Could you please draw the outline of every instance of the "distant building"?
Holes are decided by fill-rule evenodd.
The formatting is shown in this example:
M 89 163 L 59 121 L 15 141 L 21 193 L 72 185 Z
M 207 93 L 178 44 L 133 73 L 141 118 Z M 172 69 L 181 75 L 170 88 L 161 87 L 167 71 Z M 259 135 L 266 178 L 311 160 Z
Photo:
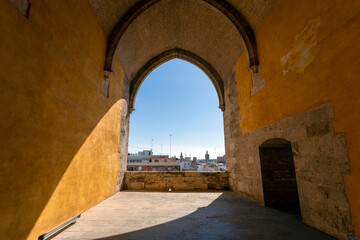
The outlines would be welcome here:
M 197 159 L 196 157 L 190 158 L 192 157 L 184 157 L 181 151 L 180 160 L 175 157 L 169 157 L 169 155 L 153 155 L 153 152 L 150 150 L 144 150 L 134 154 L 128 154 L 127 165 L 127 171 L 206 171 L 204 172 L 213 171 L 226 171 L 226 166 L 225 155 L 216 159 L 211 159 L 207 150 L 204 159 Z
M 152 150 L 144 150 L 137 153 L 140 155 L 149 156 L 153 155 L 153 154 Z
M 197 159 L 197 162 L 200 163 L 205 163 L 205 159 Z
M 180 160 L 181 158 L 180 163 L 180 171 L 192 171 L 192 170 L 196 171 L 196 165 L 195 168 L 192 168 L 192 164 L 191 157 L 187 157 L 183 158 L 181 153 Z
M 197 164 L 196 160 L 193 160 L 191 163 L 191 168 L 193 169 L 197 169 Z M 195 159 L 196 159 L 196 158 L 195 157 Z
M 209 156 L 208 151 L 206 151 L 205 158 L 205 162 L 209 162 L 209 158 L 210 160 Z
M 136 154 L 128 154 L 127 158 L 127 162 L 129 163 L 142 162 L 149 162 L 150 156 L 152 156 L 152 150 L 145 150 L 141 151 Z
M 217 157 L 217 163 L 224 163 L 225 165 L 226 162 L 225 155 L 223 156 Z
M 226 171 L 226 167 L 224 163 L 218 163 L 218 171 Z
M 128 160 L 127 169 L 129 171 L 180 171 L 180 162 L 176 162 L 176 158 L 171 158 L 170 159 L 168 155 L 151 155 L 148 162 L 129 162 Z
M 180 161 L 180 171 L 185 171 L 187 169 L 191 169 L 191 162 L 186 161 L 182 161 L 181 163 Z
M 218 171 L 218 169 L 216 168 L 210 167 L 205 163 L 201 163 L 203 164 L 198 164 L 197 167 L 197 171 L 205 172 L 209 172 Z

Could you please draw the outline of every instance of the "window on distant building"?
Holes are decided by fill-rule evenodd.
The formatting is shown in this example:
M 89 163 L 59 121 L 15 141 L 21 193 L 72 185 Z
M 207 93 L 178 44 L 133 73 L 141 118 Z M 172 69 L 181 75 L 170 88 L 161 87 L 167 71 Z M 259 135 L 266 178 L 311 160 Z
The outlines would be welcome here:
M 159 160 L 155 160 L 155 162 L 159 162 Z
M 167 162 L 166 158 L 164 161 L 165 162 Z

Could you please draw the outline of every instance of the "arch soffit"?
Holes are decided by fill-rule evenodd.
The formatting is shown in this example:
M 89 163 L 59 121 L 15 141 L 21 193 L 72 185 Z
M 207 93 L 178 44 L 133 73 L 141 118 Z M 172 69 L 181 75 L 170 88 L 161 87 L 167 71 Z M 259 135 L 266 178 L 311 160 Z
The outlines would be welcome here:
M 274 147 L 278 148 L 287 147 L 291 147 L 291 142 L 289 140 L 281 138 L 272 138 L 268 139 L 262 143 L 261 144 L 259 147 L 262 148 L 274 148 Z
M 223 112 L 225 108 L 224 101 L 224 87 L 223 82 L 220 76 L 217 72 L 209 63 L 199 56 L 189 51 L 177 48 L 173 48 L 162 53 L 156 56 L 151 59 L 139 70 L 131 81 L 130 88 L 129 113 L 130 112 L 134 111 L 134 106 L 137 93 L 141 85 L 147 76 L 157 67 L 162 64 L 175 58 L 178 58 L 189 62 L 195 65 L 201 69 L 210 79 L 214 86 L 218 96 L 219 103 L 219 107 Z
M 248 23 L 238 10 L 235 8 L 225 0 L 201 0 L 211 5 L 217 9 L 227 17 L 234 25 L 237 29 L 240 34 L 244 44 L 247 55 L 249 66 L 249 70 L 254 74 L 258 73 L 259 63 L 257 49 L 254 32 Z M 140 15 L 147 9 L 162 0 L 140 0 L 123 15 L 112 31 L 108 39 L 108 41 L 106 53 L 104 70 L 112 72 L 114 62 L 117 45 L 127 29 L 136 18 Z

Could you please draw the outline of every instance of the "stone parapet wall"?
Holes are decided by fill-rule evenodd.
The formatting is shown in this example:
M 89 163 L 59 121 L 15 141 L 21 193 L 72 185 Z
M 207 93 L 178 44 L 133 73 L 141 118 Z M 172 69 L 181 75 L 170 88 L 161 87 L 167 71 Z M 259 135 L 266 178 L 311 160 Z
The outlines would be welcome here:
M 207 190 L 229 190 L 229 172 L 125 172 L 124 190 L 149 190 L 168 191 L 171 187 L 171 189 L 176 191 Z

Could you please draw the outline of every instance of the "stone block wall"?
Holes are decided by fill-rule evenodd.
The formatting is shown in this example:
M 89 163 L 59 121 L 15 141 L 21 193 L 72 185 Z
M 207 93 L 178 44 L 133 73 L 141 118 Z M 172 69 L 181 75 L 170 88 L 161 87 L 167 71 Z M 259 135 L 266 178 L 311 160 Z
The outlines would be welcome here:
M 129 122 L 128 107 L 127 102 L 125 99 L 121 99 L 122 109 L 121 113 L 120 132 L 120 141 L 118 150 L 119 154 L 119 169 L 116 182 L 116 191 L 120 191 L 122 189 L 124 176 L 126 170 L 127 164 L 128 143 L 129 135 Z
M 328 103 L 309 110 L 242 135 L 237 138 L 238 150 L 233 158 L 227 159 L 227 166 L 230 172 L 230 186 L 233 191 L 260 203 L 264 204 L 259 147 L 264 141 L 274 138 L 286 139 L 291 142 L 294 161 L 301 213 L 302 218 L 305 223 L 340 239 L 346 239 L 346 234 L 353 234 L 353 225 L 351 220 L 350 209 L 345 189 L 343 174 L 350 173 L 350 169 L 344 137 L 342 134 L 334 134 L 332 130 L 331 121 L 334 117 L 332 104 Z
M 208 190 L 229 190 L 229 174 L 226 172 L 125 172 L 125 179 L 124 190 L 147 190 L 168 191 L 170 188 L 175 191 Z
M 241 131 L 240 125 L 241 117 L 239 113 L 240 108 L 237 102 L 238 100 L 238 93 L 236 87 L 235 74 L 233 73 L 224 83 L 224 93 L 225 109 L 223 113 L 224 130 L 225 142 L 225 149 L 226 155 L 227 167 L 229 167 L 228 162 L 232 163 L 236 161 L 238 155 L 239 149 L 238 141 L 242 134 L 242 129 Z

